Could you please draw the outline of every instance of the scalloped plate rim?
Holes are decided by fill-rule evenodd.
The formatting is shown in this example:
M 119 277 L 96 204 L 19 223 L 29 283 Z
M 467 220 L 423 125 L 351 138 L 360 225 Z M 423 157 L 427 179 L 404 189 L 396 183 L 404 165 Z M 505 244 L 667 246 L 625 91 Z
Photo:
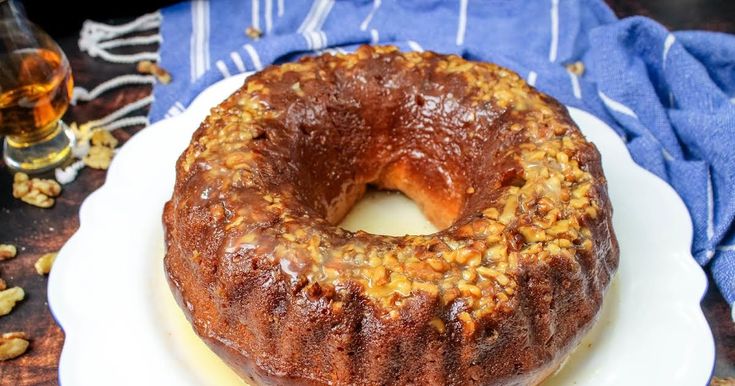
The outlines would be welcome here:
M 76 260 L 86 258 L 88 263 L 94 263 L 92 252 L 85 243 L 92 237 L 110 237 L 92 226 L 97 222 L 101 222 L 104 228 L 122 209 L 114 207 L 117 199 L 132 200 L 128 197 L 119 197 L 126 189 L 113 189 L 135 173 L 133 161 L 125 161 L 147 142 L 159 139 L 166 127 L 193 125 L 197 125 L 206 115 L 210 107 L 215 105 L 218 97 L 229 95 L 225 90 L 235 90 L 248 74 L 242 74 L 216 83 L 201 93 L 182 114 L 157 122 L 134 135 L 121 149 L 109 168 L 105 183 L 85 199 L 80 208 L 80 227 L 60 251 L 49 279 L 48 290 L 48 300 L 52 315 L 64 331 L 66 336 L 59 364 L 59 381 L 72 382 L 89 363 L 82 363 L 89 360 L 90 354 L 85 354 L 84 347 L 90 347 L 90 338 L 104 339 L 109 336 L 93 329 L 87 319 L 98 320 L 112 317 L 84 311 L 85 306 L 113 312 L 103 296 L 94 292 L 86 293 L 91 300 L 79 303 L 70 293 L 73 287 L 77 298 L 85 293 L 82 288 L 74 288 L 80 282 L 86 282 L 84 275 L 87 271 L 77 269 L 81 262 Z M 589 121 L 591 125 L 604 128 L 609 132 L 598 132 L 609 144 L 631 173 L 656 186 L 664 200 L 669 200 L 670 209 L 678 223 L 679 240 L 673 240 L 683 245 L 678 246 L 676 255 L 683 255 L 676 263 L 687 278 L 687 292 L 682 288 L 677 294 L 687 298 L 685 313 L 698 328 L 699 338 L 704 339 L 700 355 L 704 356 L 702 367 L 708 365 L 706 382 L 714 368 L 714 345 L 711 332 L 702 312 L 700 302 L 707 288 L 707 277 L 691 256 L 690 249 L 693 232 L 688 212 L 682 200 L 668 184 L 635 163 L 623 143 L 605 123 L 585 111 L 569 107 L 570 114 L 577 120 Z M 160 378 L 160 374 L 146 374 L 148 382 Z M 105 320 L 115 326 L 121 324 L 119 320 Z M 145 274 L 141 278 L 132 278 L 145 284 Z M 182 141 L 185 145 L 189 140 L 188 136 Z M 91 332 L 102 336 L 90 336 Z M 143 335 L 150 334 L 142 330 Z M 162 380 L 171 380 L 164 376 Z

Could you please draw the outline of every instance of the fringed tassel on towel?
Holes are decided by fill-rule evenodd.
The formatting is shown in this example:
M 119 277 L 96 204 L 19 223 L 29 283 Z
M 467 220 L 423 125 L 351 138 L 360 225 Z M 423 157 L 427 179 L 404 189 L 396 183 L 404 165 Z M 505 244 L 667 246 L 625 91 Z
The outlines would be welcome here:
M 124 46 L 145 45 L 161 42 L 160 34 L 148 35 L 139 37 L 115 39 L 121 36 L 135 32 L 141 32 L 159 28 L 162 20 L 160 12 L 154 12 L 140 17 L 128 23 L 120 25 L 109 25 L 88 20 L 84 22 L 78 43 L 80 50 L 87 53 L 91 56 L 100 58 L 113 63 L 135 63 L 142 60 L 159 60 L 159 52 L 143 52 L 131 54 L 116 54 L 109 51 L 110 49 Z
M 154 12 L 140 17 L 128 23 L 120 25 L 110 25 L 88 20 L 84 22 L 78 43 L 80 50 L 108 62 L 124 64 L 134 63 L 144 60 L 159 61 L 159 52 L 141 52 L 129 54 L 120 54 L 111 52 L 112 49 L 128 46 L 141 46 L 161 43 L 161 37 L 159 33 L 128 37 L 120 37 L 136 32 L 143 32 L 159 28 L 162 20 L 160 12 Z M 73 127 L 77 140 L 72 154 L 79 159 L 65 168 L 56 168 L 55 177 L 60 183 L 65 184 L 73 181 L 85 164 L 83 159 L 89 151 L 90 146 L 89 142 L 92 132 L 96 129 L 103 129 L 109 131 L 124 127 L 143 125 L 148 125 L 149 121 L 146 115 L 126 117 L 129 113 L 152 104 L 153 96 L 148 96 L 126 105 L 104 117 L 84 123 L 78 127 Z M 156 79 L 153 75 L 124 74 L 105 81 L 90 90 L 80 87 L 74 87 L 71 104 L 93 100 L 105 92 L 124 86 L 151 84 L 155 83 Z
M 146 75 L 128 74 L 116 77 L 102 83 L 97 86 L 90 91 L 81 87 L 74 87 L 71 103 L 73 105 L 80 101 L 90 101 L 96 98 L 100 95 L 110 90 L 123 86 L 138 84 L 155 84 L 155 77 L 151 75 Z

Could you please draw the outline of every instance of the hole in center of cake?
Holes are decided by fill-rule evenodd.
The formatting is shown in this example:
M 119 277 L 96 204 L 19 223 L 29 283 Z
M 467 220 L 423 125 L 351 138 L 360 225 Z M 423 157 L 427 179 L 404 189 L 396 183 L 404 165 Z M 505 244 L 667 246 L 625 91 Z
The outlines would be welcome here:
M 421 235 L 436 233 L 438 229 L 432 224 L 422 212 L 418 205 L 399 191 L 392 191 L 380 190 L 369 186 L 365 194 L 350 210 L 338 226 L 351 232 L 361 230 L 373 234 L 392 236 Z

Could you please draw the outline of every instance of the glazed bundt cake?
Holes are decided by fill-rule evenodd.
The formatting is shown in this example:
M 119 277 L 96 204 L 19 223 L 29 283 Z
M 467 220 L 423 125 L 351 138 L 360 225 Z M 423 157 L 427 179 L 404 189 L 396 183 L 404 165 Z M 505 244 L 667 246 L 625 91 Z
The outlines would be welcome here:
M 174 294 L 199 336 L 241 376 L 259 383 L 291 384 L 380 385 L 388 384 L 523 385 L 539 383 L 556 369 L 595 321 L 605 291 L 617 267 L 619 251 L 611 223 L 611 207 L 597 149 L 582 136 L 563 105 L 527 85 L 518 75 L 502 67 L 429 52 L 400 53 L 395 47 L 361 47 L 353 54 L 318 56 L 268 68 L 249 77 L 242 88 L 212 110 L 177 163 L 177 176 L 173 196 L 165 206 L 166 270 Z M 336 225 L 370 185 L 402 192 L 415 201 L 440 231 L 434 234 L 394 237 L 343 230 Z

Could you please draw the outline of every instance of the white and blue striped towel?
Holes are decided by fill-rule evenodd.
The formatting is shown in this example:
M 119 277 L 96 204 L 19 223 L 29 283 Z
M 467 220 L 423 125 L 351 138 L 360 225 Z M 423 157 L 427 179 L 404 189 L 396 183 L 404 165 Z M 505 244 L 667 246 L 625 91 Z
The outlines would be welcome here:
M 695 231 L 692 252 L 698 262 L 709 269 L 728 303 L 735 302 L 735 104 L 735 36 L 705 32 L 670 32 L 650 19 L 635 17 L 619 20 L 601 0 L 500 1 L 378 0 L 348 1 L 218 0 L 183 2 L 162 10 L 161 65 L 173 74 L 172 84 L 156 86 L 150 118 L 154 121 L 181 112 L 200 91 L 224 77 L 322 51 L 349 51 L 364 43 L 394 44 L 405 50 L 431 50 L 443 53 L 455 53 L 470 59 L 494 62 L 517 71 L 531 84 L 569 105 L 589 111 L 607 122 L 624 140 L 637 163 L 669 182 L 680 194 L 690 211 Z M 564 65 L 581 60 L 587 69 L 580 77 L 568 71 Z M 252 25 L 265 33 L 258 41 L 246 37 L 245 30 Z

